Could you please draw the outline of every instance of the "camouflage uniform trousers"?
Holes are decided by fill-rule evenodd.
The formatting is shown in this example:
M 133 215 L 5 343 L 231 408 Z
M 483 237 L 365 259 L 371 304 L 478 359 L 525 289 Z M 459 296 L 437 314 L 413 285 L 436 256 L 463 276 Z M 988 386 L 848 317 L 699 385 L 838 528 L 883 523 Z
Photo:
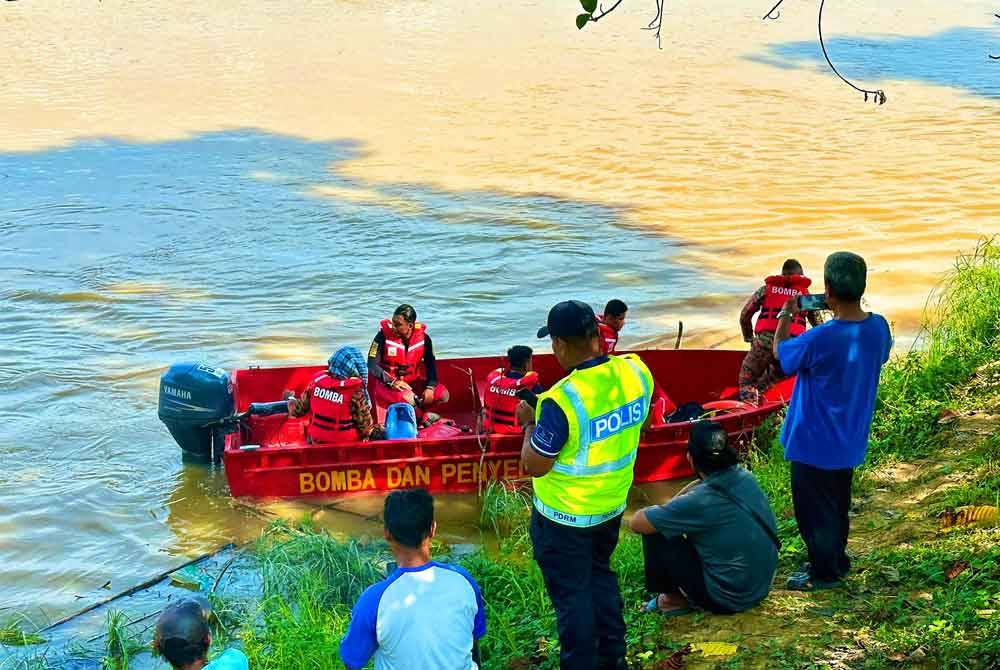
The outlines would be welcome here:
M 774 333 L 764 332 L 755 336 L 750 349 L 743 361 L 739 376 L 739 400 L 755 405 L 760 405 L 762 393 L 787 377 L 782 371 L 773 353 Z

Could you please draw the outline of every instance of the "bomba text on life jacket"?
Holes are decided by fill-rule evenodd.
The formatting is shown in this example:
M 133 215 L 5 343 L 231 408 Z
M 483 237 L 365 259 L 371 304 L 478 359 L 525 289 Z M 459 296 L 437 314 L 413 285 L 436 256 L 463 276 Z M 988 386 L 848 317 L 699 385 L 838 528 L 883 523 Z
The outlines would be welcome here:
M 344 400 L 343 394 L 332 390 L 316 387 L 314 390 L 313 395 L 331 402 L 339 404 L 342 404 Z

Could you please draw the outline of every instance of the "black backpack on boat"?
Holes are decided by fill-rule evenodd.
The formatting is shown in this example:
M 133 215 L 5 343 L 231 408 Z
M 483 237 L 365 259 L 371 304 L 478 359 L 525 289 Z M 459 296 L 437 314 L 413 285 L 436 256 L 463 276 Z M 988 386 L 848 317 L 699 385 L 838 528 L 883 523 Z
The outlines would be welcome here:
M 701 404 L 696 402 L 687 402 L 678 407 L 670 416 L 666 418 L 666 423 L 676 423 L 696 420 L 704 414 L 705 410 Z

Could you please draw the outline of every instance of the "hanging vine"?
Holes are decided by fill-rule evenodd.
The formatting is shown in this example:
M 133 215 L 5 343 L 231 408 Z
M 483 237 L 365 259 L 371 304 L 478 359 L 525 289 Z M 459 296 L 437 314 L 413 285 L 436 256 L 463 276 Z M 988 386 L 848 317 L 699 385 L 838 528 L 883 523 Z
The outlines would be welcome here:
M 992 54 L 988 54 L 989 58 L 995 60 L 1000 60 L 1000 56 L 996 56 Z M 1000 19 L 1000 14 L 994 14 L 995 18 Z
M 846 84 L 863 95 L 866 102 L 870 99 L 877 105 L 883 105 L 886 101 L 886 95 L 883 89 L 868 89 L 860 87 L 844 76 L 833 63 L 826 46 L 823 34 L 823 14 L 825 6 L 825 0 L 820 0 L 817 24 L 819 42 L 826 62 L 833 73 Z M 598 5 L 598 0 L 579 0 L 584 12 L 577 15 L 576 24 L 578 29 L 582 29 L 590 22 L 596 22 L 602 19 L 619 7 L 623 0 L 617 0 L 605 10 L 603 4 Z M 655 30 L 655 35 L 658 47 L 662 48 L 661 35 L 665 0 L 655 0 L 656 6 L 656 15 L 646 29 Z M 778 0 L 767 13 L 763 15 L 762 20 L 778 20 L 781 15 L 780 8 L 785 0 Z M 1000 60 L 1000 56 L 996 57 L 989 57 Z

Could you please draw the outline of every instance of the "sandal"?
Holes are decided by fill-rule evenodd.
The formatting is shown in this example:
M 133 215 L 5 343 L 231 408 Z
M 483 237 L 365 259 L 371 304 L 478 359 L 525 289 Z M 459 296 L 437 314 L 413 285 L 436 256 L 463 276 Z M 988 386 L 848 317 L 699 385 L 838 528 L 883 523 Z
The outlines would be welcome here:
M 658 597 L 655 597 L 645 605 L 645 611 L 649 613 L 657 613 L 664 617 L 669 618 L 686 615 L 694 612 L 693 607 L 685 606 L 665 610 L 658 607 Z
M 816 590 L 823 590 L 837 588 L 844 585 L 843 580 L 826 581 L 813 578 L 808 572 L 803 571 L 792 574 L 788 579 L 786 583 L 786 589 L 788 590 L 808 592 Z

